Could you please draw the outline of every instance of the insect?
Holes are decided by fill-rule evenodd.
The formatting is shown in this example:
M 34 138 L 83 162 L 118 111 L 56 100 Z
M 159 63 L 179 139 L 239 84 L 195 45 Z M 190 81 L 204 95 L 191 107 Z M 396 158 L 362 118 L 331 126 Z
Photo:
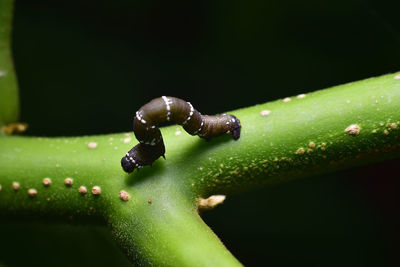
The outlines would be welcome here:
M 136 137 L 140 142 L 125 154 L 121 161 L 122 168 L 125 172 L 130 173 L 137 169 L 150 165 L 161 156 L 165 157 L 165 147 L 161 133 L 157 125 L 162 122 L 171 121 L 183 126 L 183 127 L 190 135 L 196 135 L 207 140 L 226 133 L 231 133 L 235 141 L 240 137 L 241 125 L 239 120 L 233 115 L 224 114 L 215 116 L 203 115 L 194 108 L 191 103 L 178 98 L 166 96 L 154 99 L 140 108 L 136 113 L 133 124 L 133 130 Z

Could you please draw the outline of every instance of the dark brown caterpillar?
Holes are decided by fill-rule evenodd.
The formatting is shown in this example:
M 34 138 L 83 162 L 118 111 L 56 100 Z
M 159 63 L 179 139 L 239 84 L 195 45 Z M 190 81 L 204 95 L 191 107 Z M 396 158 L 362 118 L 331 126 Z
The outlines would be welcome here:
M 190 135 L 198 135 L 202 138 L 209 139 L 230 132 L 236 141 L 240 136 L 241 125 L 239 120 L 235 116 L 225 114 L 213 116 L 203 115 L 193 108 L 192 104 L 181 99 L 173 97 L 168 97 L 164 96 L 159 98 L 154 99 L 140 108 L 136 113 L 133 125 L 134 134 L 140 143 L 133 147 L 121 160 L 121 164 L 124 171 L 130 173 L 136 168 L 142 168 L 143 166 L 150 165 L 157 159 L 165 154 L 165 148 L 160 130 L 155 126 L 166 121 L 172 121 L 183 126 L 183 127 Z

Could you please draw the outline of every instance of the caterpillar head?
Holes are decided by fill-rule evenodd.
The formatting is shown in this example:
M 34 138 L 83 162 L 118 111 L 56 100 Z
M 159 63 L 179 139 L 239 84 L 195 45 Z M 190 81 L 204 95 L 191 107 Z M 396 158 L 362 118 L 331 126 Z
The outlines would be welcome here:
M 235 140 L 239 139 L 241 131 L 241 127 L 240 120 L 236 118 L 237 117 L 233 115 L 229 115 L 232 116 L 234 118 L 235 122 L 232 130 L 231 131 L 232 135 L 234 139 Z
M 135 169 L 139 169 L 138 170 L 144 166 L 148 165 L 152 165 L 154 161 L 158 159 L 160 156 L 164 156 L 165 152 L 165 146 L 161 138 L 160 142 L 155 145 L 151 145 L 140 143 L 135 146 L 129 151 L 126 154 L 121 160 L 121 165 L 124 171 L 128 173 L 132 173 Z
M 137 168 L 141 168 L 142 166 L 136 162 L 134 158 L 127 153 L 126 152 L 126 156 L 124 156 L 121 160 L 121 165 L 124 171 L 128 173 L 134 172 L 133 171 Z

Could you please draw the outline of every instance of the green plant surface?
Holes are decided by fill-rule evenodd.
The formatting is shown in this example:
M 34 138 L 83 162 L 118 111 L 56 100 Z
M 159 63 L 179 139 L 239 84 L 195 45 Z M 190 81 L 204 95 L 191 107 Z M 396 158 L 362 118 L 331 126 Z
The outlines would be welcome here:
M 119 163 L 121 158 L 136 142 L 132 133 L 64 138 L 22 137 L 10 136 L 0 138 L 0 185 L 0 218 L 34 218 L 106 224 L 111 230 L 115 239 L 133 262 L 144 265 L 215 266 L 232 266 L 240 264 L 227 250 L 211 230 L 202 222 L 197 210 L 197 198 L 218 194 L 233 194 L 290 180 L 382 160 L 399 156 L 400 122 L 400 80 L 397 73 L 347 84 L 295 97 L 287 98 L 230 112 L 239 118 L 242 124 L 242 136 L 237 142 L 229 136 L 218 137 L 208 142 L 186 134 L 180 126 L 172 126 L 161 129 L 166 147 L 166 161 L 159 159 L 150 167 L 146 167 L 129 175 L 123 172 Z M 131 199 L 125 202 L 119 198 L 120 189 L 129 192 Z M 101 186 L 102 194 L 96 197 L 90 191 L 93 186 Z M 42 180 L 46 177 L 51 178 L 52 184 L 48 187 L 43 187 Z M 80 185 L 86 186 L 89 192 L 82 196 L 78 191 Z M 38 190 L 36 197 L 30 197 L 26 191 L 31 188 Z M 74 178 L 72 186 L 63 185 L 66 177 Z M 21 188 L 16 191 L 12 188 L 12 182 L 19 182 Z M 94 141 L 97 147 L 90 145 Z
M 11 0 L 0 0 L 0 127 L 4 124 L 14 122 L 18 120 L 19 112 L 19 107 L 18 88 L 12 60 L 10 40 L 11 36 L 13 1 Z

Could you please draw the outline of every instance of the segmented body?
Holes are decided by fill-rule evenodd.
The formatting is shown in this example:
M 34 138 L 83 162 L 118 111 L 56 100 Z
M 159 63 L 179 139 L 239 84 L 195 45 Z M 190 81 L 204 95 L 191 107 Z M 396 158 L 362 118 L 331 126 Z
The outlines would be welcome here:
M 157 125 L 163 122 L 171 121 L 182 126 L 190 135 L 197 135 L 203 138 L 208 139 L 230 132 L 236 141 L 240 136 L 241 125 L 239 120 L 235 116 L 226 114 L 211 116 L 203 115 L 194 108 L 191 103 L 175 97 L 164 96 L 152 100 L 140 108 L 136 113 L 133 125 L 134 134 L 140 142 L 130 150 L 126 154 L 121 160 L 121 164 L 124 170 L 129 173 L 136 169 L 147 165 L 151 165 L 154 161 L 165 154 L 165 148 L 160 130 Z

